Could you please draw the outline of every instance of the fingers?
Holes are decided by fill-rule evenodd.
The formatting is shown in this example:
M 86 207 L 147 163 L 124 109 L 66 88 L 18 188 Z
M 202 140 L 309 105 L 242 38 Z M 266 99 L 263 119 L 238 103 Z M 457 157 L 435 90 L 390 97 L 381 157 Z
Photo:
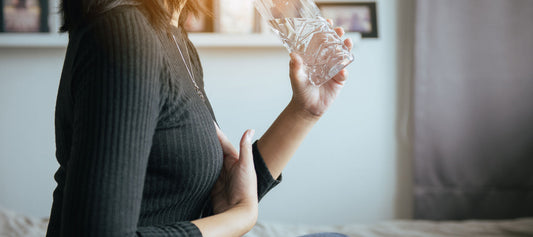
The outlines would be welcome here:
M 255 132 L 256 131 L 252 129 L 248 129 L 243 135 L 240 142 L 240 150 L 239 161 L 242 162 L 245 167 L 251 167 L 253 170 L 253 164 L 252 143 L 252 138 Z
M 350 51 L 353 49 L 353 42 L 351 38 L 348 38 L 344 40 L 344 44 L 347 46 Z
M 334 26 L 333 21 L 332 19 L 326 19 L 326 20 L 330 25 L 332 27 L 334 27 L 334 28 L 334 31 L 340 36 L 338 37 L 342 37 L 343 36 L 345 32 L 343 28 L 341 27 L 335 27 Z
M 237 151 L 233 146 L 229 140 L 225 135 L 220 129 L 216 123 L 215 122 L 216 131 L 219 141 L 221 144 L 223 151 L 224 157 L 225 157 L 229 156 L 234 158 L 235 159 L 239 158 L 237 157 L 239 156 Z
M 333 79 L 331 80 L 340 85 L 344 85 L 345 81 L 346 81 L 348 76 L 348 72 L 347 69 L 342 69 L 337 75 L 332 78 Z
M 343 28 L 341 27 L 335 27 L 334 29 L 336 33 L 337 33 L 339 37 L 342 37 L 343 36 L 345 32 Z

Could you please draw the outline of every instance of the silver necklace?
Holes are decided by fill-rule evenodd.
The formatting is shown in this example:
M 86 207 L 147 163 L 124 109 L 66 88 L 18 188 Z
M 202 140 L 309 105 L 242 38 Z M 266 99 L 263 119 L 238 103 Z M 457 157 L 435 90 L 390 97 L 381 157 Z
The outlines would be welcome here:
M 195 80 L 194 75 L 192 72 L 191 67 L 192 69 L 192 65 L 189 52 L 188 49 L 188 47 L 186 47 L 187 56 L 189 63 L 188 65 L 183 54 L 181 48 L 178 43 L 174 34 L 172 34 L 174 41 L 178 49 L 182 59 L 185 65 L 190 78 L 194 86 L 197 93 L 200 97 L 204 103 L 206 101 L 205 97 L 200 88 L 197 84 Z

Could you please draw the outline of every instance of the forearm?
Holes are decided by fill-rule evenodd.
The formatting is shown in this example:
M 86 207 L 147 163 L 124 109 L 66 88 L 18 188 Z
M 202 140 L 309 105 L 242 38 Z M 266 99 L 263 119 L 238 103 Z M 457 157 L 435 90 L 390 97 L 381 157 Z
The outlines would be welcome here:
M 200 230 L 200 231 L 204 237 L 225 237 L 242 236 L 248 232 L 255 224 L 257 220 L 257 208 L 250 207 L 250 205 L 238 205 L 222 213 L 192 221 Z
M 316 122 L 318 121 L 319 117 L 302 110 L 291 101 L 266 132 L 259 140 L 257 144 L 259 150 L 269 170 L 274 178 L 278 177 L 297 149 Z

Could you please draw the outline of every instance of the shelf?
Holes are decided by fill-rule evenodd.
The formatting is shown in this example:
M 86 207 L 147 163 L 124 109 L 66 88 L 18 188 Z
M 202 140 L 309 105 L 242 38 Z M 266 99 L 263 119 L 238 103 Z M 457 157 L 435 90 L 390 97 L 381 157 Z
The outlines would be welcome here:
M 190 40 L 199 48 L 216 48 L 247 47 L 262 48 L 283 47 L 281 41 L 271 34 L 232 34 L 210 33 L 190 33 L 189 36 Z M 0 48 L 65 48 L 68 42 L 68 38 L 67 34 L 49 33 L 0 33 Z M 346 35 L 353 40 L 356 46 L 361 37 L 359 33 L 350 33 Z
M 228 34 L 206 33 L 190 33 L 189 36 L 191 41 L 199 48 L 206 47 L 282 47 L 281 43 L 275 36 L 266 34 Z M 68 38 L 67 34 L 49 33 L 0 33 L 0 48 L 65 48 L 68 42 Z
M 0 33 L 0 48 L 65 48 L 68 42 L 68 38 L 66 34 L 48 33 Z

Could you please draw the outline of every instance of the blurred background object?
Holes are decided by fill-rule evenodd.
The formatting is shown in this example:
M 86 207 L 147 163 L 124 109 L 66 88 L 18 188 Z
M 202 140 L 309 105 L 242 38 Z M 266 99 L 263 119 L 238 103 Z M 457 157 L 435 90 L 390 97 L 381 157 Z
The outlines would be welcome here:
M 464 0 L 460 1 L 438 0 L 418 0 L 417 5 L 416 20 L 414 97 L 414 178 L 415 218 L 439 220 L 486 219 L 504 219 L 533 216 L 533 27 L 533 0 Z
M 2 0 L 0 6 L 3 8 L 0 12 L 0 32 L 49 32 L 48 19 L 48 14 L 49 12 L 47 0 Z
M 346 32 L 357 32 L 361 33 L 363 38 L 378 38 L 378 30 L 376 6 L 376 2 L 319 2 L 318 5 L 324 17 L 327 18 L 332 19 L 337 26 L 343 27 Z

